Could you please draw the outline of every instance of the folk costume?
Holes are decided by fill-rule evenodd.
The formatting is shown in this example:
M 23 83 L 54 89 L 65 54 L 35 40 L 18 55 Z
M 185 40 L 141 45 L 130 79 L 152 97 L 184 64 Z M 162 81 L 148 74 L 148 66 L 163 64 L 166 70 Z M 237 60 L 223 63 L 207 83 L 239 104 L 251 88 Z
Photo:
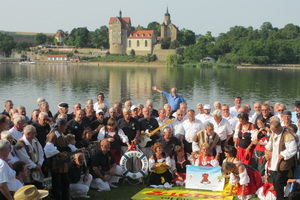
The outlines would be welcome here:
M 162 185 L 166 183 L 166 182 L 170 183 L 172 180 L 172 175 L 168 168 L 161 166 L 163 167 L 157 167 L 153 170 L 152 168 L 157 164 L 159 163 L 163 163 L 171 167 L 171 160 L 169 156 L 166 156 L 164 152 L 162 153 L 164 158 L 159 159 L 158 160 L 156 154 L 153 154 L 153 158 L 150 158 L 149 161 L 149 169 L 151 172 L 149 176 L 149 183 L 152 185 Z

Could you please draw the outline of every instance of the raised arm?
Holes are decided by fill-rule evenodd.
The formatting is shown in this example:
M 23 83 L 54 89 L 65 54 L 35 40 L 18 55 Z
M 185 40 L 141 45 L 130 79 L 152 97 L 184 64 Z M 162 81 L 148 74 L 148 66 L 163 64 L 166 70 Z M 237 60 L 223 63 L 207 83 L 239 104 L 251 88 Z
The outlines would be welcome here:
M 152 88 L 151 86 L 152 90 L 154 90 L 160 93 L 163 92 L 156 87 L 158 86 L 152 86 Z

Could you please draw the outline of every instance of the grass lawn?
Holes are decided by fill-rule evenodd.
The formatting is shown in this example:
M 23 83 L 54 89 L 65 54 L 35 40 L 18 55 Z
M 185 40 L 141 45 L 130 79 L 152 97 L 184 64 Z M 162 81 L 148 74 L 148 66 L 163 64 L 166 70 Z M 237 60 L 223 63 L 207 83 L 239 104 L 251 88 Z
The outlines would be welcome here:
M 102 192 L 98 192 L 98 191 L 94 189 L 90 189 L 89 193 L 88 194 L 91 198 L 89 199 L 93 199 L 110 200 L 130 200 L 132 196 L 133 196 L 141 190 L 150 186 L 146 185 L 142 184 L 144 183 L 140 183 L 136 185 L 132 185 L 127 182 L 120 181 L 120 182 L 118 185 L 119 187 L 110 191 Z M 177 187 L 177 189 L 184 189 L 184 186 L 180 187 Z M 259 200 L 259 198 L 253 198 L 250 200 Z M 80 200 L 87 200 L 85 199 L 77 199 Z M 234 200 L 239 200 L 236 198 L 234 198 Z M 47 199 L 52 200 L 51 198 L 47 198 Z

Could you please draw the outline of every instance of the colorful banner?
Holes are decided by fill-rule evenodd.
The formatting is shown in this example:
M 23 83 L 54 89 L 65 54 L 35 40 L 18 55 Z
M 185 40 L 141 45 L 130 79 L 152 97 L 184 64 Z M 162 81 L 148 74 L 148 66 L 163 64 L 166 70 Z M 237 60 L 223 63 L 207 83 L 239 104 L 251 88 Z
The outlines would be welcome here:
M 145 188 L 131 198 L 133 200 L 185 200 L 197 200 L 201 199 L 210 200 L 224 200 L 224 199 L 228 200 L 232 200 L 232 196 L 230 197 L 225 197 L 227 198 L 222 197 L 222 192 L 205 191 L 195 190 L 186 190 L 170 189 L 150 188 Z
M 193 189 L 209 190 L 214 191 L 223 191 L 225 180 L 222 176 L 221 169 L 221 167 L 214 167 L 194 166 L 188 166 L 187 168 L 186 181 L 186 188 Z

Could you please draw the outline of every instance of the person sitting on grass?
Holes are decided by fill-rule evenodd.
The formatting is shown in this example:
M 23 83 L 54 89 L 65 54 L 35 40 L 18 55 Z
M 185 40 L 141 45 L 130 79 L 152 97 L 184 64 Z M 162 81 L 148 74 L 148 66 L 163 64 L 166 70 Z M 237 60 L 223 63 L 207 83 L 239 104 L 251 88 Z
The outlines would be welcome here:
M 195 160 L 195 166 L 206 166 L 215 167 L 219 166 L 219 164 L 218 160 L 213 157 L 215 156 L 210 155 L 209 152 L 209 145 L 207 143 L 203 143 L 201 146 L 201 148 L 199 152 L 200 155 L 198 159 Z
M 68 172 L 70 181 L 70 193 L 73 199 L 74 198 L 89 198 L 91 197 L 86 194 L 89 190 L 90 185 L 92 181 L 92 176 L 89 172 L 88 168 L 86 165 L 85 157 L 83 153 L 78 153 L 74 155 L 74 160 L 70 163 L 68 164 L 69 170 Z
M 170 171 L 169 170 L 171 167 L 171 160 L 169 156 L 163 151 L 163 147 L 162 143 L 158 142 L 156 142 L 153 146 L 153 150 L 154 154 L 150 157 L 149 162 L 149 169 L 151 172 L 149 176 L 149 181 L 151 185 L 162 185 L 166 183 L 171 183 L 172 179 L 172 175 Z
M 117 183 L 119 180 L 121 178 L 113 175 L 120 175 L 122 174 L 122 170 L 120 166 L 115 164 L 116 163 L 112 154 L 110 151 L 110 143 L 108 139 L 102 139 L 100 143 L 100 150 L 93 156 L 92 163 L 92 167 L 93 171 L 92 174 L 94 179 L 93 180 L 91 186 L 93 188 L 98 189 L 98 191 L 110 191 L 112 187 L 113 188 L 117 188 L 119 186 L 117 186 L 112 183 Z
M 186 178 L 186 167 L 189 165 L 193 164 L 193 160 L 192 155 L 189 154 L 185 152 L 181 146 L 176 145 L 174 148 L 174 152 L 175 152 L 174 156 L 172 157 L 172 161 L 174 161 L 174 163 L 172 166 L 172 170 L 175 176 L 173 181 L 174 181 L 176 185 L 183 185 Z

